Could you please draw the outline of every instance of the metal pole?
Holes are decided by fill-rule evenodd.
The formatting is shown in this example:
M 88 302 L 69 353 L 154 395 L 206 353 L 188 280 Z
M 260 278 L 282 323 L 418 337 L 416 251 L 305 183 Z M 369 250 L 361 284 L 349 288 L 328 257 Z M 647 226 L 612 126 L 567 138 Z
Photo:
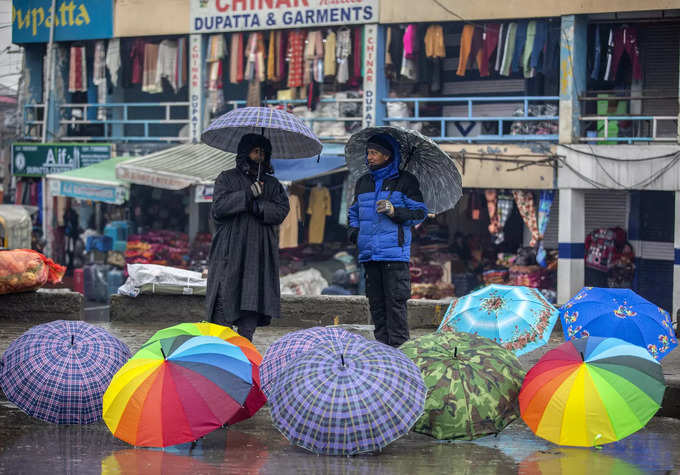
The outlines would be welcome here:
M 46 143 L 47 137 L 47 132 L 49 113 L 49 107 L 51 98 L 51 94 L 55 77 L 54 72 L 54 53 L 53 49 L 56 14 L 56 0 L 52 0 L 50 30 L 48 47 L 47 52 L 47 74 L 48 76 L 45 91 L 42 134 L 42 143 Z

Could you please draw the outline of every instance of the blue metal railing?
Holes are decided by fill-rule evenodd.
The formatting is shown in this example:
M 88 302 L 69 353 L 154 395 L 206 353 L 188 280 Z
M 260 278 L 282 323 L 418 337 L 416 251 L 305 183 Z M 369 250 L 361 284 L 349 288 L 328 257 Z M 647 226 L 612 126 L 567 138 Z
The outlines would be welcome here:
M 583 116 L 579 118 L 584 129 L 595 123 L 596 130 L 590 132 L 586 131 L 586 135 L 578 139 L 583 142 L 603 142 L 626 143 L 631 144 L 637 142 L 677 142 L 677 130 L 678 116 L 642 116 L 632 115 L 628 116 L 614 115 L 594 115 L 592 116 Z M 633 122 L 637 123 L 637 127 L 633 132 L 633 136 L 609 136 L 610 122 Z M 658 125 L 660 121 L 668 121 L 674 124 L 672 128 L 674 133 L 663 135 L 659 134 Z M 645 126 L 646 132 L 642 132 L 642 125 Z
M 559 120 L 557 104 L 559 100 L 559 96 L 502 96 L 500 97 L 463 97 L 459 98 L 443 97 L 429 97 L 387 98 L 383 99 L 384 104 L 395 103 L 403 103 L 412 104 L 413 115 L 406 117 L 386 117 L 384 120 L 387 125 L 397 122 L 424 123 L 439 123 L 439 135 L 429 135 L 433 140 L 441 142 L 462 142 L 509 141 L 558 141 L 558 133 L 542 133 L 531 134 L 511 132 L 512 124 L 530 124 L 540 122 L 552 124 L 556 132 Z M 522 105 L 522 115 L 497 115 L 487 116 L 474 113 L 474 105 L 484 104 L 499 104 L 506 103 Z M 449 116 L 435 116 L 421 115 L 421 105 L 432 103 L 443 105 L 467 105 L 467 115 Z M 546 103 L 555 103 L 554 114 L 544 115 L 530 115 L 531 107 L 535 105 L 542 105 Z M 466 135 L 461 125 L 467 126 L 469 134 L 477 123 L 483 124 L 489 128 L 496 128 L 495 133 L 489 134 Z M 456 127 L 461 132 L 461 136 L 456 136 L 449 133 L 449 125 Z
M 78 141 L 118 141 L 122 142 L 137 141 L 185 142 L 189 140 L 188 135 L 180 136 L 180 129 L 189 123 L 188 112 L 189 102 L 160 102 L 156 103 L 117 103 L 97 104 L 85 103 L 60 105 L 59 124 L 62 130 L 59 140 Z M 25 105 L 25 117 L 32 117 L 28 120 L 24 120 L 25 128 L 25 139 L 35 139 L 40 137 L 35 133 L 38 126 L 42 127 L 43 121 L 37 119 L 37 110 L 44 105 Z
M 335 98 L 331 99 L 325 98 L 318 101 L 322 104 L 348 104 L 353 103 L 360 104 L 361 107 L 357 116 L 350 117 L 341 115 L 325 116 L 317 116 L 311 117 L 298 115 L 299 118 L 305 122 L 317 135 L 320 140 L 345 140 L 352 134 L 346 131 L 342 134 L 334 135 L 325 135 L 319 130 L 320 126 L 316 128 L 313 126 L 317 123 L 330 122 L 346 123 L 353 122 L 362 122 L 362 118 L 363 102 L 362 98 Z M 302 106 L 308 103 L 303 99 L 293 99 L 291 100 L 264 100 L 262 105 L 280 106 L 289 111 L 295 106 Z M 242 100 L 232 100 L 226 102 L 234 109 L 246 106 L 246 101 Z

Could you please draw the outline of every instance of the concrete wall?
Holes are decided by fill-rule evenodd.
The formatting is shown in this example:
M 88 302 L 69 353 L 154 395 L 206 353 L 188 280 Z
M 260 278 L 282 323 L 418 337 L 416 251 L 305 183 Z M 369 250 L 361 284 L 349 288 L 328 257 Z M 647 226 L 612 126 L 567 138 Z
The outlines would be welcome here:
M 282 300 L 282 318 L 273 320 L 272 325 L 303 328 L 339 324 L 371 324 L 367 298 L 359 296 L 295 296 L 283 295 Z M 110 317 L 111 322 L 121 322 L 166 321 L 170 324 L 205 320 L 204 298 L 196 296 L 141 295 L 136 298 L 114 295 L 111 300 Z M 408 302 L 408 313 L 410 328 L 434 328 L 438 326 L 448 306 L 448 301 L 412 300 Z
M 27 321 L 38 323 L 42 323 L 60 319 L 67 320 L 82 320 L 84 315 L 84 298 L 82 294 L 63 289 L 40 289 L 39 291 L 5 295 L 0 295 L 0 320 Z
M 627 12 L 670 9 L 677 8 L 679 3 L 675 0 L 584 0 L 577 2 L 569 2 L 562 0 L 546 0 L 539 2 L 524 0 L 492 0 L 484 2 L 455 2 L 451 1 L 433 2 L 418 2 L 416 9 L 412 0 L 381 0 L 380 5 L 380 23 L 418 22 L 436 22 L 470 20 L 529 18 L 535 18 L 568 15 L 573 14 L 588 14 L 614 12 Z M 444 4 L 445 8 L 436 3 Z

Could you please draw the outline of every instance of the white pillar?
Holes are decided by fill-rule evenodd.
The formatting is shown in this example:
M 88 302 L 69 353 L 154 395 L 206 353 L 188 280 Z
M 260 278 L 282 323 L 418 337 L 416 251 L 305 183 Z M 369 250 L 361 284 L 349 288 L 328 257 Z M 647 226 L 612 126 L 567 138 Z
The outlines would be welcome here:
M 672 321 L 678 322 L 676 315 L 680 307 L 680 191 L 675 191 L 675 205 L 674 240 L 674 262 L 673 285 L 673 298 Z
M 558 230 L 559 244 L 558 275 L 557 289 L 558 295 L 558 304 L 563 304 L 578 292 L 584 286 L 585 218 L 585 194 L 583 190 L 569 189 L 559 189 L 559 226 Z
M 200 222 L 200 214 L 199 205 L 195 199 L 195 187 L 191 187 L 190 200 L 187 206 L 187 211 L 189 215 L 188 228 L 188 233 L 190 241 L 193 241 L 195 237 L 199 230 Z

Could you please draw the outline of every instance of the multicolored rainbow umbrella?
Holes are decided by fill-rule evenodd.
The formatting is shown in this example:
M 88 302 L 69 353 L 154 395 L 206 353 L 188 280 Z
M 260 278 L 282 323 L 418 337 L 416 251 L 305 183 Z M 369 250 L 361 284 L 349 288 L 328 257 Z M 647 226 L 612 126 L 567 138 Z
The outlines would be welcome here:
M 537 289 L 524 287 L 492 284 L 453 301 L 450 305 L 437 331 L 450 330 L 456 332 L 465 332 L 475 334 L 489 339 L 512 351 L 518 356 L 534 350 L 547 343 L 558 317 L 559 313 Z
M 560 309 L 560 314 L 565 340 L 587 336 L 610 337 L 618 338 L 647 349 L 655 359 L 661 360 L 678 346 L 678 342 L 673 331 L 671 317 L 668 312 L 629 289 L 586 287 L 581 290 Z
M 114 376 L 103 398 L 103 418 L 112 433 L 120 439 L 136 446 L 165 447 L 195 440 L 230 421 L 240 410 L 252 388 L 253 366 L 240 348 L 213 336 L 193 336 L 182 335 L 151 342 L 142 347 Z
M 604 444 L 623 439 L 646 425 L 660 407 L 665 389 L 664 377 L 660 364 L 643 348 L 615 338 L 588 337 L 569 341 L 546 353 L 532 369 L 528 372 L 519 395 L 520 411 L 523 419 L 535 434 L 557 444 L 584 447 Z
M 253 385 L 244 405 L 227 424 L 231 425 L 251 417 L 266 403 L 267 398 L 261 389 L 260 378 L 260 366 L 262 362 L 262 356 L 254 345 L 247 339 L 228 327 L 207 322 L 199 322 L 195 323 L 183 323 L 160 330 L 153 335 L 146 343 L 182 335 L 195 336 L 214 336 L 239 347 L 246 356 L 253 366 L 252 371 Z

